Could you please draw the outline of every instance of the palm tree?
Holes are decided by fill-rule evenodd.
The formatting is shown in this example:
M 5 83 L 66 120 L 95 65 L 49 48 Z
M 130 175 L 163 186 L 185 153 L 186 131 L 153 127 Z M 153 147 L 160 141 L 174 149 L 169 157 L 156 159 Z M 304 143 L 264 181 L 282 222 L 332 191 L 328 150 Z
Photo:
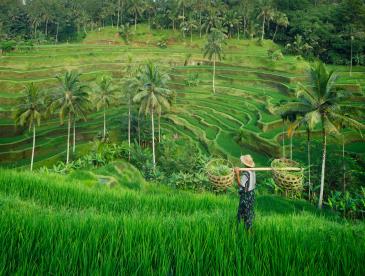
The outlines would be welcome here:
M 98 85 L 96 93 L 94 95 L 94 101 L 96 105 L 97 110 L 103 109 L 103 138 L 105 141 L 106 137 L 106 109 L 109 108 L 112 103 L 115 102 L 116 98 L 115 94 L 116 90 L 113 86 L 112 82 L 112 78 L 109 76 L 103 76 L 98 84 Z
M 61 124 L 63 124 L 65 116 L 67 116 L 68 123 L 67 146 L 67 152 L 66 163 L 70 162 L 69 161 L 70 143 L 70 134 L 71 122 L 78 117 L 82 118 L 86 121 L 85 111 L 89 108 L 90 104 L 86 90 L 87 86 L 81 84 L 80 79 L 80 74 L 74 71 L 64 73 L 64 77 L 57 77 L 61 85 L 60 89 L 55 94 L 51 96 L 51 102 L 49 106 L 49 110 L 52 111 L 58 110 Z M 75 127 L 74 129 L 74 138 L 75 136 Z
M 41 118 L 44 111 L 45 111 L 44 98 L 39 88 L 34 85 L 34 82 L 25 87 L 24 93 L 24 97 L 22 98 L 22 102 L 17 106 L 15 114 L 15 121 L 16 125 L 20 125 L 22 126 L 26 125 L 29 127 L 29 131 L 33 130 L 33 140 L 30 171 L 34 170 L 33 169 L 34 157 L 35 153 L 36 131 L 36 125 L 40 125 Z
M 207 43 L 205 44 L 204 49 L 204 57 L 208 56 L 208 59 L 211 61 L 213 58 L 213 93 L 215 93 L 215 77 L 216 59 L 221 60 L 221 56 L 223 49 L 221 45 L 225 43 L 224 38 L 225 40 L 225 35 L 220 31 L 216 29 L 212 29 L 212 31 L 208 37 Z
M 335 84 L 339 76 L 333 71 L 328 72 L 323 62 L 319 62 L 310 68 L 310 86 L 307 87 L 300 84 L 297 92 L 298 102 L 287 103 L 283 108 L 294 113 L 303 115 L 303 118 L 308 126 L 312 129 L 319 124 L 321 125 L 322 139 L 323 139 L 322 146 L 322 157 L 321 178 L 320 193 L 318 207 L 321 208 L 323 203 L 323 198 L 325 174 L 326 157 L 327 151 L 327 135 L 331 133 L 338 133 L 338 128 L 337 123 L 339 120 L 357 128 L 361 128 L 364 126 L 352 118 L 343 114 L 341 110 L 341 103 L 348 98 L 351 94 L 337 88 Z
M 345 131 L 346 128 L 353 128 L 357 130 L 360 134 L 362 138 L 362 131 L 365 127 L 361 124 L 353 124 L 355 123 L 350 124 L 340 118 L 337 122 L 337 128 L 340 130 Z M 342 151 L 343 181 L 343 192 L 345 192 L 346 188 L 346 174 L 345 153 L 345 135 L 343 132 L 340 136 L 342 144 Z M 351 106 L 343 106 L 342 109 L 342 115 L 344 115 L 347 117 L 351 116 L 352 118 L 357 117 L 361 118 L 361 111 L 359 110 L 353 109 L 353 105 L 349 105 Z
M 311 191 L 312 187 L 311 180 L 311 134 L 312 130 L 305 117 L 305 113 L 297 112 L 295 114 L 295 120 L 291 122 L 288 128 L 288 134 L 291 138 L 293 136 L 294 132 L 302 126 L 304 126 L 306 131 L 307 137 L 307 152 L 308 172 L 308 197 L 310 200 L 311 196 Z M 298 117 L 301 116 L 301 118 Z
M 161 112 L 162 108 L 170 109 L 170 104 L 168 99 L 173 92 L 167 88 L 167 83 L 170 78 L 166 73 L 162 73 L 157 66 L 150 62 L 145 67 L 141 69 L 139 74 L 138 79 L 140 83 L 140 91 L 134 96 L 133 101 L 140 104 L 139 113 L 150 114 L 151 118 L 152 140 L 153 163 L 154 169 L 156 165 L 155 150 L 155 137 L 154 118 L 154 114 Z
M 258 18 L 262 18 L 262 25 L 261 36 L 261 40 L 265 39 L 264 38 L 265 30 L 265 22 L 268 21 L 268 22 L 273 19 L 273 11 L 272 7 L 268 4 L 267 3 L 261 7 L 261 10 L 258 16 Z
M 232 10 L 230 10 L 225 14 L 224 21 L 224 26 L 226 26 L 228 30 L 228 35 L 230 39 L 232 36 L 232 32 L 234 27 L 238 25 L 239 25 L 240 19 L 236 11 Z M 239 33 L 239 29 L 238 27 L 238 31 Z
M 143 13 L 144 9 L 144 5 L 143 1 L 139 0 L 131 0 L 130 2 L 129 9 L 129 13 L 130 11 L 133 15 L 134 13 L 134 20 L 135 30 L 136 32 L 137 21 L 137 17 L 141 15 Z
M 123 97 L 126 97 L 126 99 L 128 107 L 128 135 L 129 155 L 129 160 L 130 158 L 131 136 L 131 110 L 133 102 L 133 98 L 137 93 L 138 92 L 140 87 L 140 83 L 136 77 L 131 76 L 124 79 L 122 79 L 123 93 Z
M 187 30 L 187 32 L 190 32 L 190 43 L 192 43 L 192 36 L 193 30 L 197 29 L 196 21 L 192 18 L 190 18 L 186 21 L 182 22 L 180 26 L 184 34 Z
M 273 40 L 274 41 L 279 27 L 281 27 L 288 28 L 286 27 L 290 24 L 289 23 L 288 19 L 285 13 L 279 12 L 278 11 L 274 13 L 273 19 L 276 25 L 276 26 L 272 41 Z
M 205 17 L 204 22 L 201 27 L 203 30 L 204 28 L 207 35 L 212 29 L 221 27 L 222 23 L 222 19 L 219 15 L 218 17 L 217 11 L 213 8 L 212 10 L 211 8 L 207 16 Z

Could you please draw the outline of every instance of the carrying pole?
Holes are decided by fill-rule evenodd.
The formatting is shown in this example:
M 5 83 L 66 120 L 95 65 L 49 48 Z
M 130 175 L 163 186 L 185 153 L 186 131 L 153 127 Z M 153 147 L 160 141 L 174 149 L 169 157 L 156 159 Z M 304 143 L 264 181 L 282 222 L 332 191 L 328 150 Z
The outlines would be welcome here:
M 257 168 L 238 168 L 239 171 L 270 171 L 274 170 L 273 168 L 269 167 L 259 167 Z M 282 170 L 285 171 L 300 171 L 304 170 L 302 168 L 294 167 L 284 167 L 282 168 L 275 168 L 276 171 Z

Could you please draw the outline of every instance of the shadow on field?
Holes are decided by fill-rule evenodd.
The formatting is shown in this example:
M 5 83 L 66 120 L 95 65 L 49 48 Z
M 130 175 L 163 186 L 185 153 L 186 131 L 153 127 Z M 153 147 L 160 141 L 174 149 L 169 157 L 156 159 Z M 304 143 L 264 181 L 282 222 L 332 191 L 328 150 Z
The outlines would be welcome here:
M 332 212 L 324 211 L 320 211 L 314 206 L 303 200 L 292 200 L 284 198 L 278 196 L 268 195 L 257 196 L 256 205 L 256 209 L 263 215 L 283 214 L 284 215 L 299 213 L 305 211 L 313 214 L 318 215 L 324 216 L 330 218 L 336 218 L 335 214 Z

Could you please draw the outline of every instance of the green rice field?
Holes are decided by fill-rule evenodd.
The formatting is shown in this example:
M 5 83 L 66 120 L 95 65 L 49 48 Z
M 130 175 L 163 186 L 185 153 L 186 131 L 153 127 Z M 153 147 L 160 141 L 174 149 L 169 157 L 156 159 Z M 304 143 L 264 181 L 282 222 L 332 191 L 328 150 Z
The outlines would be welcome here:
M 235 214 L 237 206 L 236 195 L 229 193 L 220 197 L 209 193 L 197 194 L 173 190 L 163 185 L 146 183 L 131 167 L 121 175 L 114 167 L 124 165 L 116 163 L 92 172 L 79 171 L 67 176 L 0 170 L 0 275 L 31 274 L 165 275 L 282 275 L 286 274 L 325 275 L 363 275 L 365 271 L 363 263 L 365 256 L 365 227 L 363 223 L 349 223 L 330 213 L 319 211 L 305 201 L 286 199 L 271 195 L 257 195 L 256 218 L 253 230 L 247 233 L 243 228 L 237 227 Z M 95 176 L 105 173 L 116 178 L 120 184 L 113 189 L 96 185 Z
M 130 45 L 125 45 L 120 38 L 113 36 L 114 29 L 109 27 L 99 32 L 93 32 L 88 35 L 83 43 L 37 46 L 30 52 L 16 51 L 0 57 L 0 165 L 8 167 L 26 166 L 30 157 L 32 137 L 28 130 L 13 126 L 12 111 L 25 85 L 33 81 L 50 93 L 59 85 L 55 77 L 67 70 L 75 69 L 82 73 L 82 80 L 89 83 L 104 74 L 112 75 L 116 82 L 124 75 L 129 56 L 134 64 L 143 64 L 150 60 L 158 62 L 171 76 L 170 86 L 177 92 L 176 102 L 171 111 L 162 118 L 163 134 L 178 134 L 189 138 L 201 148 L 213 155 L 222 156 L 236 162 L 241 153 L 252 153 L 258 164 L 267 165 L 271 159 L 281 155 L 282 124 L 278 115 L 273 114 L 270 108 L 294 97 L 294 90 L 297 82 L 306 82 L 307 63 L 292 56 L 285 56 L 283 60 L 273 61 L 267 56 L 267 50 L 278 47 L 270 41 L 265 41 L 263 46 L 257 46 L 254 40 L 229 40 L 223 59 L 217 66 L 217 94 L 212 94 L 211 83 L 212 67 L 202 56 L 201 47 L 203 40 L 197 38 L 191 46 L 169 30 L 149 34 L 144 25 L 140 25 L 133 41 Z M 35 160 L 37 166 L 54 163 L 65 156 L 67 127 L 59 125 L 58 116 L 43 121 L 38 131 Z M 79 148 L 88 147 L 88 143 L 102 128 L 102 113 L 92 112 L 86 122 L 81 121 L 77 123 L 77 143 Z M 341 74 L 340 84 L 348 86 L 362 96 L 365 85 L 365 71 L 361 68 L 355 68 L 351 78 L 345 67 L 335 67 Z M 126 112 L 125 104 L 121 103 L 107 111 L 108 129 L 113 133 L 113 137 L 118 140 L 121 134 L 119 125 L 121 113 Z M 361 136 L 354 132 L 348 132 L 346 137 L 348 152 L 355 147 L 351 144 L 361 142 Z M 166 49 L 159 49 L 156 44 L 160 37 L 168 34 L 173 38 Z M 192 74 L 197 74 L 199 82 L 198 86 L 187 86 L 186 81 Z M 245 142 L 238 142 L 237 135 L 241 128 Z M 294 151 L 295 159 L 305 159 L 300 151 Z M 187 52 L 192 56 L 184 67 Z M 364 153 L 365 147 L 361 147 L 357 154 Z M 361 105 L 361 97 L 356 100 Z

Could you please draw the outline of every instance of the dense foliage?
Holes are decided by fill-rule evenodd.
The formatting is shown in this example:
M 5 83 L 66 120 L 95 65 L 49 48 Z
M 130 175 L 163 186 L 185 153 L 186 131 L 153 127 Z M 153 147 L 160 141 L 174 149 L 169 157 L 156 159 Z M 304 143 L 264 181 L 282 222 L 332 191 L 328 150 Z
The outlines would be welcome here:
M 0 5 L 0 38 L 7 40 L 24 40 L 31 39 L 38 43 L 78 40 L 82 38 L 91 30 L 101 28 L 106 25 L 117 26 L 123 39 L 128 42 L 133 32 L 130 26 L 140 22 L 145 22 L 149 24 L 150 28 L 163 29 L 171 28 L 175 30 L 180 26 L 183 38 L 189 33 L 191 42 L 193 33 L 201 36 L 215 28 L 223 30 L 229 38 L 237 37 L 258 38 L 272 39 L 287 47 L 287 51 L 312 58 L 316 56 L 329 63 L 342 64 L 365 64 L 365 3 L 361 0 L 320 0 L 316 1 L 304 0 L 285 1 L 271 0 L 256 1 L 252 0 L 210 1 L 199 0 L 179 1 L 175 0 L 167 1 L 106 0 L 102 1 L 88 0 L 35 0 L 29 1 L 15 0 L 1 0 Z M 166 41 L 159 41 L 160 47 L 167 47 Z

